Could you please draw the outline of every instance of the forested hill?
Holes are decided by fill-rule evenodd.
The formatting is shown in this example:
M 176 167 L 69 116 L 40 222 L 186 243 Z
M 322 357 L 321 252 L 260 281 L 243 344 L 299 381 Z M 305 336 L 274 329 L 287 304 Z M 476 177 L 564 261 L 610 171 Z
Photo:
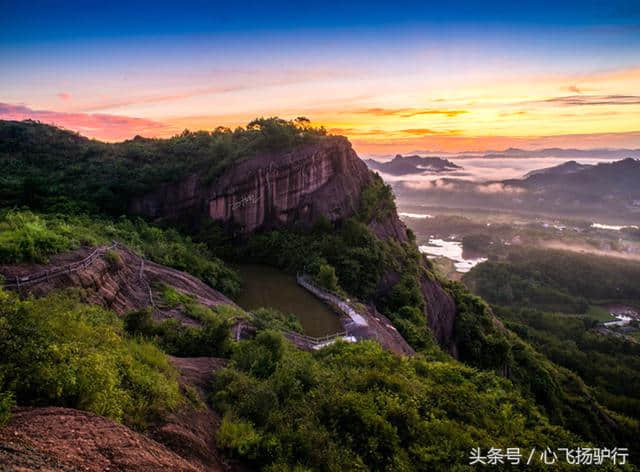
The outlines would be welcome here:
M 556 365 L 502 325 L 484 302 L 461 285 L 438 277 L 429 261 L 419 253 L 414 236 L 399 222 L 392 190 L 359 159 L 346 138 L 329 136 L 303 119 L 257 119 L 244 128 L 185 133 L 170 139 L 135 138 L 122 143 L 106 144 L 35 122 L 0 122 L 0 201 L 5 237 L 0 237 L 0 250 L 7 246 L 14 260 L 28 261 L 33 255 L 60 252 L 78 243 L 72 229 L 102 242 L 126 227 L 129 241 L 157 239 L 160 229 L 127 221 L 135 213 L 169 228 L 169 239 L 158 246 L 158 260 L 175 260 L 195 238 L 202 246 L 198 254 L 216 261 L 202 266 L 220 287 L 233 292 L 235 278 L 219 264 L 240 262 L 265 263 L 291 273 L 304 272 L 325 288 L 386 317 L 417 353 L 412 360 L 397 358 L 370 343 L 347 347 L 340 344 L 308 356 L 291 349 L 273 333 L 265 333 L 233 350 L 229 369 L 220 374 L 209 392 L 211 404 L 226 415 L 219 437 L 232 453 L 265 470 L 289 470 L 303 463 L 316 470 L 345 470 L 346 464 L 359 464 L 363 470 L 411 470 L 410 464 L 421 464 L 422 470 L 449 470 L 465 462 L 465 454 L 473 444 L 505 447 L 550 444 L 567 448 L 566 442 L 631 445 L 638 432 L 637 421 L 604 410 L 578 376 Z M 176 237 L 175 225 L 188 213 L 190 238 Z M 145 320 L 143 333 L 161 346 L 162 334 Z M 3 297 L 10 314 L 26 309 L 17 298 Z M 19 316 L 9 318 L 19 338 L 22 327 Z M 316 455 L 317 443 L 328 444 L 326 454 Z M 14 213 L 20 205 L 42 213 Z M 10 394 L 22 394 L 11 385 L 1 387 Z M 11 366 L 14 379 L 23 367 Z M 191 270 L 185 257 L 179 264 Z
M 85 138 L 76 133 L 30 120 L 20 122 L 0 120 L 0 206 L 7 206 L 25 203 L 35 208 L 53 208 L 67 211 L 72 210 L 98 211 L 119 215 L 127 212 L 130 200 L 168 182 L 176 182 L 190 174 L 198 173 L 211 180 L 235 162 L 258 153 L 281 152 L 319 139 L 326 135 L 324 129 L 311 127 L 307 119 L 302 118 L 292 121 L 273 119 L 255 119 L 245 127 L 233 130 L 219 126 L 213 131 L 184 132 L 170 139 L 135 138 L 119 143 L 106 143 Z

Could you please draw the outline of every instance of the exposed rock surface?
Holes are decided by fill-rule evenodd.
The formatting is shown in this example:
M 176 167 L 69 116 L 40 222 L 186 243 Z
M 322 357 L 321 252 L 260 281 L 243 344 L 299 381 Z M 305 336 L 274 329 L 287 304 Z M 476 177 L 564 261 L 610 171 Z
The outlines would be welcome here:
M 310 225 L 321 215 L 333 221 L 350 216 L 357 208 L 359 194 L 363 187 L 371 178 L 366 165 L 357 157 L 348 140 L 342 137 L 326 137 L 316 143 L 302 146 L 289 153 L 264 154 L 239 162 L 210 184 L 200 175 L 193 175 L 180 182 L 163 186 L 156 191 L 132 202 L 131 207 L 133 212 L 158 220 L 191 224 L 195 224 L 205 217 L 236 226 L 244 234 L 263 228 L 272 228 L 291 224 Z
M 37 408 L 19 408 L 15 410 L 9 425 L 0 429 L 0 471 L 36 470 L 57 471 L 209 471 L 244 471 L 242 465 L 224 459 L 217 448 L 215 436 L 220 424 L 220 417 L 205 404 L 205 389 L 215 372 L 226 365 L 226 360 L 214 358 L 183 358 L 169 357 L 181 374 L 179 380 L 181 389 L 191 401 L 174 412 L 168 413 L 144 434 L 136 432 L 119 423 L 90 413 L 68 408 L 51 407 Z
M 290 225 L 310 225 L 320 216 L 336 221 L 350 216 L 357 210 L 362 189 L 372 179 L 366 165 L 354 152 L 348 140 L 342 137 L 328 137 L 314 144 L 303 146 L 285 154 L 265 154 L 248 159 L 235 165 L 212 183 L 208 184 L 200 176 L 194 175 L 178 183 L 165 186 L 146 196 L 132 202 L 132 211 L 158 220 L 196 224 L 206 217 L 238 227 L 245 234 L 258 230 Z M 422 287 L 428 306 L 425 313 L 439 343 L 450 350 L 456 311 L 454 301 L 435 281 L 423 280 Z M 368 226 L 380 239 L 409 242 L 406 228 L 395 212 L 385 217 L 374 219 Z M 381 285 L 381 290 L 391 289 L 390 280 L 397 279 L 397 274 L 390 274 Z
M 429 326 L 437 342 L 452 354 L 457 357 L 457 350 L 454 341 L 454 328 L 457 310 L 454 299 L 444 290 L 440 284 L 425 277 L 423 277 L 421 281 L 422 292 L 427 303 L 426 309 Z
M 221 420 L 219 416 L 206 403 L 206 390 L 215 372 L 226 365 L 227 360 L 223 359 L 206 357 L 188 358 L 169 357 L 180 373 L 179 382 L 183 393 L 190 399 L 190 403 L 173 412 L 166 414 L 159 423 L 150 429 L 148 435 L 201 469 L 214 471 L 221 470 L 240 470 L 238 464 L 230 462 L 221 455 L 217 447 L 216 436 Z
M 205 469 L 189 462 L 161 444 L 114 421 L 86 412 L 66 408 L 46 407 L 44 408 L 20 408 L 15 411 L 9 425 L 0 430 L 0 470 L 13 471 L 41 470 L 46 471 L 150 471 L 200 471 Z
M 128 249 L 119 246 L 111 251 L 117 255 L 118 262 L 111 262 L 104 256 L 95 259 L 85 267 L 28 285 L 19 288 L 21 293 L 29 293 L 35 296 L 43 296 L 53 291 L 73 287 L 83 289 L 82 296 L 87 303 L 100 305 L 122 314 L 132 311 L 145 308 L 151 304 L 149 287 L 157 283 L 163 283 L 196 297 L 198 303 L 207 306 L 226 304 L 233 305 L 233 302 L 195 277 L 187 273 L 145 260 Z M 7 265 L 0 266 L 0 273 L 8 278 L 22 277 L 52 269 L 62 267 L 85 258 L 92 252 L 93 248 L 84 247 L 73 251 L 53 256 L 47 265 L 31 264 Z M 172 310 L 171 315 L 188 324 L 193 322 L 177 310 Z

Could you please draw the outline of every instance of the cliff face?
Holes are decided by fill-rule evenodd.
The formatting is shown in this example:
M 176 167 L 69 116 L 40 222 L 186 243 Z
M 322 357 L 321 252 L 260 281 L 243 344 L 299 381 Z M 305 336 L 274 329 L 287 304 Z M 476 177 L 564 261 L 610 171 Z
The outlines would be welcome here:
M 361 191 L 372 179 L 366 164 L 357 156 L 348 140 L 342 137 L 327 137 L 316 143 L 304 146 L 287 153 L 259 155 L 235 164 L 212 183 L 207 183 L 200 175 L 193 175 L 178 183 L 166 185 L 147 195 L 132 202 L 132 211 L 150 218 L 171 223 L 180 223 L 195 226 L 205 218 L 235 226 L 241 233 L 248 234 L 257 230 L 296 225 L 309 226 L 320 216 L 336 221 L 351 216 L 358 208 Z M 442 346 L 454 353 L 453 336 L 456 308 L 453 299 L 438 283 L 424 277 L 420 284 L 427 304 L 425 313 L 435 337 Z M 406 227 L 393 212 L 385 218 L 373 220 L 368 226 L 379 239 L 408 242 Z M 379 287 L 380 293 L 389 290 L 402 276 L 396 272 L 386 274 Z
M 357 208 L 359 194 L 371 178 L 366 166 L 357 156 L 346 139 L 341 137 L 327 137 L 316 143 L 304 146 L 285 154 L 264 154 L 239 162 L 209 185 L 200 175 L 193 175 L 178 183 L 166 185 L 154 192 L 132 202 L 131 208 L 133 212 L 158 220 L 195 224 L 204 217 L 236 226 L 243 233 L 293 224 L 309 225 L 321 215 L 335 221 L 352 215 Z

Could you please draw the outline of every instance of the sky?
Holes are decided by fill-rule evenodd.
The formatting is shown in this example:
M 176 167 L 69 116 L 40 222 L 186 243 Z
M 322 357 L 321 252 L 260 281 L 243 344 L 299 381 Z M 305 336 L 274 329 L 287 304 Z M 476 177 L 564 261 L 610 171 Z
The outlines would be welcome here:
M 243 125 L 258 116 L 307 117 L 335 134 L 347 135 L 360 155 L 407 153 L 415 150 L 452 152 L 554 147 L 593 148 L 640 148 L 640 3 L 636 0 L 531 1 L 381 2 L 251 2 L 162 2 L 46 1 L 14 2 L 0 0 L 0 119 L 33 119 L 61 126 L 101 140 L 118 141 L 138 135 L 164 137 L 190 130 Z

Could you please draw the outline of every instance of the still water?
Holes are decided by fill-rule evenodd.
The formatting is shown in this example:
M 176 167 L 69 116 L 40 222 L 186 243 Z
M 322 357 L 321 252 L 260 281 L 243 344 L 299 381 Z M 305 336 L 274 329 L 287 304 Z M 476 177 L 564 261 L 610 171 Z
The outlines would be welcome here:
M 237 267 L 243 282 L 243 289 L 237 301 L 238 305 L 247 310 L 251 310 L 262 307 L 274 308 L 282 312 L 294 314 L 300 321 L 306 335 L 317 337 L 335 333 L 343 330 L 339 317 L 322 302 L 313 295 L 297 284 L 295 276 L 287 274 L 275 268 L 263 265 L 244 264 Z

